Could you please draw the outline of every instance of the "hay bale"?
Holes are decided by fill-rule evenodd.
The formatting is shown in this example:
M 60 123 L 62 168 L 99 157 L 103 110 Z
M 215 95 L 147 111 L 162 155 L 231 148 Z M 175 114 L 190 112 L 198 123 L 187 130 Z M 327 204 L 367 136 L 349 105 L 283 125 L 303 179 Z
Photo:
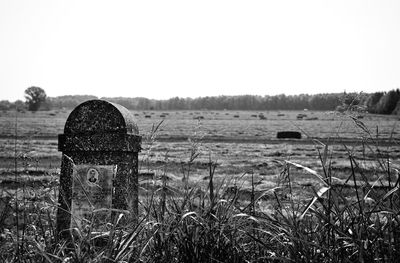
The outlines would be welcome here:
M 277 138 L 280 139 L 301 139 L 301 133 L 296 131 L 280 131 L 282 132 L 277 132 Z
M 308 115 L 304 114 L 301 113 L 297 115 L 297 119 L 299 120 L 303 120 L 301 119 L 308 117 L 306 116 Z

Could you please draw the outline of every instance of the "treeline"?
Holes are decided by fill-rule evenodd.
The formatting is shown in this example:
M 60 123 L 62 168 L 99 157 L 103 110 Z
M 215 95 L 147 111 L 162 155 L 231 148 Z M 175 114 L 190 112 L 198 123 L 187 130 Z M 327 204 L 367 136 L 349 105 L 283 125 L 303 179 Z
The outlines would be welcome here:
M 91 95 L 64 95 L 66 96 L 50 97 L 46 97 L 44 101 L 42 101 L 40 106 L 39 106 L 38 110 L 45 111 L 55 109 L 72 109 L 81 103 L 85 101 L 94 99 L 98 99 L 98 97 Z M 7 110 L 13 110 L 18 109 L 16 110 L 22 111 L 29 110 L 29 104 L 28 99 L 26 101 L 18 100 L 14 102 L 10 102 L 6 100 L 0 101 L 0 110 L 4 111 Z
M 354 110 L 380 114 L 396 114 L 400 115 L 400 92 L 398 89 L 387 92 L 377 92 L 368 94 L 364 93 L 339 93 L 310 95 L 306 94 L 296 95 L 259 96 L 251 95 L 201 97 L 197 98 L 182 98 L 176 97 L 165 100 L 158 100 L 139 97 L 132 98 L 118 97 L 108 98 L 106 97 L 100 98 L 117 103 L 131 110 L 225 110 L 302 110 L 304 109 L 325 111 L 330 110 Z M 52 109 L 72 109 L 84 101 L 97 98 L 96 96 L 86 95 L 68 95 L 70 96 L 48 97 L 41 110 Z M 22 107 L 24 103 L 20 101 L 13 103 L 6 101 L 0 101 L 0 110 L 15 109 L 15 106 Z
M 129 109 L 136 110 L 301 110 L 305 109 L 316 110 L 334 110 L 340 103 L 340 94 L 296 95 L 287 96 L 282 94 L 283 95 L 271 96 L 257 96 L 253 95 L 201 97 L 197 98 L 182 98 L 176 97 L 165 100 L 153 100 L 145 98 L 102 98 L 109 101 L 117 103 L 122 105 Z

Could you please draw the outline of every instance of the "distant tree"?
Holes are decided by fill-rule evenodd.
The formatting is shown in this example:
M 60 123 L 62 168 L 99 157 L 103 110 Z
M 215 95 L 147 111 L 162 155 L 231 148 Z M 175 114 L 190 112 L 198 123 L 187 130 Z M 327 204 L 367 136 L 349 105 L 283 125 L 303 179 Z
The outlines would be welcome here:
M 27 106 L 29 111 L 38 111 L 42 104 L 46 102 L 46 97 L 47 97 L 45 92 L 42 88 L 33 86 L 28 88 L 25 91 L 25 97 Z
M 392 114 L 399 115 L 400 115 L 400 99 L 397 103 L 396 107 L 392 112 Z
M 12 105 L 8 100 L 4 100 L 0 101 L 0 110 L 4 111 L 9 110 L 11 109 Z
M 377 111 L 377 113 L 382 114 L 391 114 L 395 109 L 400 98 L 400 93 L 399 89 L 395 90 L 392 90 L 383 95 L 379 101 L 376 107 Z
M 65 95 L 63 96 L 53 97 L 51 98 L 47 97 L 45 101 L 49 101 L 52 107 L 55 108 L 61 109 L 63 108 L 72 109 L 79 105 L 81 103 L 85 101 L 90 100 L 97 99 L 97 97 L 96 96 L 88 95 Z
M 377 105 L 380 100 L 384 94 L 383 92 L 376 92 L 374 93 L 369 95 L 369 96 L 366 101 L 366 106 L 369 113 L 377 113 Z
M 141 97 L 139 98 L 138 99 L 138 104 L 137 109 L 142 110 L 149 110 L 152 106 L 151 107 L 151 103 L 150 99 L 145 98 Z
M 25 112 L 27 104 L 22 101 L 22 100 L 18 100 L 14 102 L 14 104 L 13 109 L 14 107 L 17 111 L 21 112 Z
M 365 111 L 365 106 L 362 102 L 366 100 L 367 95 L 363 93 L 347 93 L 345 91 L 339 99 L 340 103 L 342 104 L 337 106 L 336 110 L 341 111 L 357 111 L 357 112 L 361 111 Z

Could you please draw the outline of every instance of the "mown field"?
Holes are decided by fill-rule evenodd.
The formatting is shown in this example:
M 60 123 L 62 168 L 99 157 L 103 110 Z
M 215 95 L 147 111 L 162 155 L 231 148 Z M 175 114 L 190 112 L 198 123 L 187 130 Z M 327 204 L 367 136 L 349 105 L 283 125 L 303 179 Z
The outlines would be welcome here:
M 379 174 L 373 172 L 378 168 L 374 162 L 379 147 L 379 155 L 387 156 L 396 164 L 400 157 L 400 136 L 398 127 L 400 122 L 397 116 L 372 115 L 356 113 L 349 115 L 332 112 L 288 111 L 274 112 L 226 111 L 174 111 L 169 112 L 149 111 L 145 112 L 133 112 L 143 139 L 143 149 L 140 155 L 141 162 L 140 166 L 141 172 L 168 173 L 179 182 L 183 175 L 182 164 L 188 162 L 194 146 L 198 154 L 191 167 L 191 181 L 202 185 L 203 179 L 208 177 L 208 164 L 210 160 L 217 163 L 216 178 L 238 177 L 251 175 L 256 176 L 262 186 L 274 184 L 286 159 L 320 172 L 322 168 L 318 150 L 324 149 L 322 143 L 329 145 L 329 157 L 334 167 L 335 177 L 345 179 L 350 168 L 348 157 L 349 152 L 356 158 L 363 160 L 361 169 L 365 169 L 371 176 L 370 180 L 375 180 Z M 45 178 L 49 174 L 59 174 L 61 154 L 57 149 L 57 135 L 62 133 L 69 111 L 52 111 L 48 112 L 25 113 L 3 112 L 0 116 L 0 172 L 2 184 L 16 185 L 15 178 L 15 167 L 20 178 L 30 178 L 34 181 Z M 277 131 L 300 131 L 303 139 L 276 139 Z M 307 173 L 301 173 L 296 179 L 306 186 L 316 179 Z M 161 123 L 151 143 L 149 138 L 152 128 Z M 365 125 L 364 129 L 356 124 L 359 120 Z M 373 148 L 369 148 L 364 145 L 370 145 L 373 139 Z M 298 115 L 303 115 L 303 119 L 298 119 Z M 36 177 L 26 176 L 33 173 Z M 366 132 L 365 128 L 369 130 L 370 134 Z
M 297 209 L 302 210 L 313 197 L 323 189 L 327 182 L 320 179 L 329 180 L 329 186 L 337 185 L 345 188 L 349 186 L 372 185 L 381 192 L 379 196 L 385 196 L 385 189 L 393 189 L 398 183 L 398 171 L 400 167 L 400 149 L 399 118 L 395 116 L 372 115 L 354 112 L 349 113 L 300 111 L 262 112 L 240 111 L 142 111 L 134 113 L 143 140 L 139 166 L 140 173 L 147 175 L 139 177 L 141 202 L 143 210 L 150 197 L 167 182 L 174 191 L 185 188 L 198 189 L 205 195 L 210 189 L 210 177 L 216 189 L 223 189 L 219 194 L 221 199 L 232 197 L 232 185 L 240 189 L 238 209 L 244 212 L 255 194 L 279 188 L 276 192 L 275 198 L 287 199 L 288 195 L 299 201 Z M 9 196 L 33 205 L 37 202 L 56 202 L 61 153 L 57 149 L 57 135 L 63 133 L 63 128 L 70 111 L 49 111 L 32 113 L 0 112 L 0 198 Z M 7 227 L 18 226 L 23 227 L 28 218 L 17 218 L 19 213 L 9 213 L 7 218 L 1 219 Z M 302 139 L 276 139 L 278 131 L 299 131 L 302 135 Z M 258 207 L 259 211 L 269 214 L 273 208 L 267 198 L 261 198 Z M 343 195 L 350 201 L 360 197 L 350 190 Z M 368 193 L 364 192 L 364 196 L 371 197 Z M 155 126 L 158 130 L 153 133 Z
M 179 164 L 187 160 L 194 140 L 200 153 L 195 163 L 201 171 L 202 165 L 208 162 L 210 157 L 219 164 L 217 171 L 221 176 L 241 174 L 247 172 L 264 175 L 275 174 L 276 161 L 291 160 L 315 169 L 320 167 L 317 149 L 322 147 L 316 140 L 330 145 L 330 156 L 339 169 L 346 166 L 346 156 L 349 150 L 357 157 L 367 157 L 366 160 L 373 158 L 375 153 L 363 147 L 362 143 L 369 143 L 373 138 L 375 146 L 380 147 L 380 154 L 389 154 L 393 160 L 399 159 L 400 154 L 398 126 L 400 122 L 396 116 L 353 114 L 355 120 L 347 115 L 332 112 L 288 111 L 277 112 L 221 111 L 186 111 L 162 112 L 151 111 L 147 112 L 133 112 L 143 139 L 143 150 L 140 158 L 151 161 L 151 169 L 158 168 L 168 159 L 168 171 L 179 177 Z M 55 169 L 60 165 L 61 154 L 57 149 L 57 135 L 63 133 L 63 128 L 70 111 L 52 111 L 50 112 L 23 113 L 7 112 L 0 113 L 0 159 L 2 176 L 13 173 L 16 158 L 18 168 Z M 302 133 L 302 139 L 276 139 L 277 131 L 298 131 Z M 151 131 L 153 125 L 157 125 L 162 122 L 158 130 L 150 152 L 147 137 Z M 358 126 L 356 121 L 361 121 L 370 134 Z M 296 119 L 299 114 L 307 115 L 302 119 Z M 261 114 L 266 119 L 259 119 Z M 203 173 L 199 170 L 199 176 Z

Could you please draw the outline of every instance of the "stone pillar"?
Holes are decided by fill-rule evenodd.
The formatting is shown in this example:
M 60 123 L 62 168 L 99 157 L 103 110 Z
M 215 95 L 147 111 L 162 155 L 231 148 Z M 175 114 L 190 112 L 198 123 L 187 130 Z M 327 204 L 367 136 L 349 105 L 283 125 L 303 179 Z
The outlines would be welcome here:
M 59 135 L 58 147 L 62 154 L 59 194 L 59 205 L 57 213 L 57 232 L 60 238 L 67 238 L 70 234 L 70 229 L 76 227 L 84 227 L 89 221 L 98 232 L 104 230 L 106 223 L 111 223 L 115 214 L 126 212 L 126 216 L 131 219 L 133 223 L 137 222 L 138 208 L 138 154 L 141 149 L 141 139 L 137 126 L 131 113 L 125 108 L 120 105 L 101 100 L 90 100 L 79 105 L 71 112 L 65 124 L 64 133 Z

